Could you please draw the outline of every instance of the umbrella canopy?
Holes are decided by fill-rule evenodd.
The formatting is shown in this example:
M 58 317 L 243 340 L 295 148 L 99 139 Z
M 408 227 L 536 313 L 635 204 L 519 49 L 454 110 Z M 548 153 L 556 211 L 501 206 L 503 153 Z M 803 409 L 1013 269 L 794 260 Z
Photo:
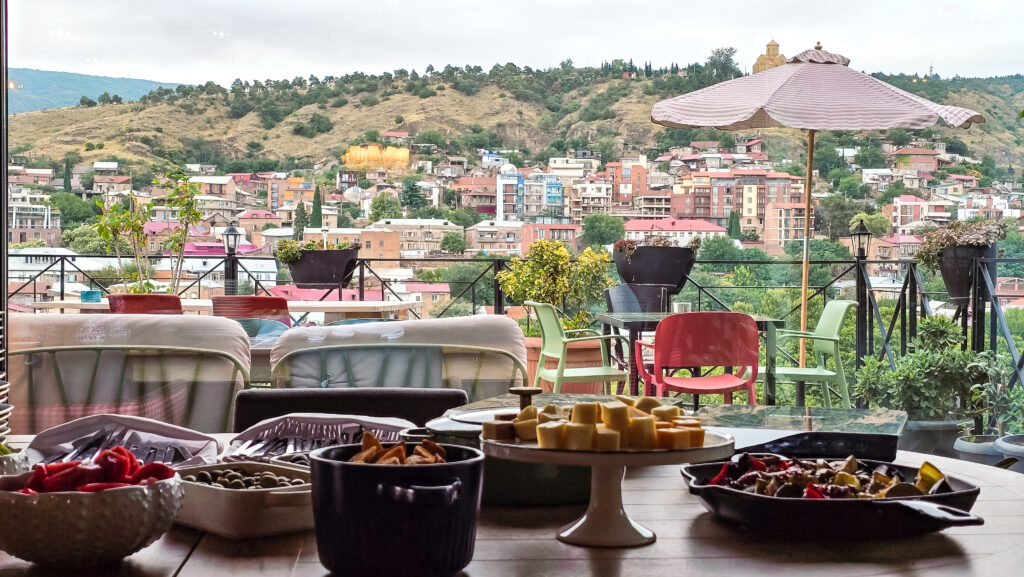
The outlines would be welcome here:
M 725 130 L 784 127 L 808 130 L 808 148 L 805 187 L 804 249 L 803 254 L 801 302 L 801 330 L 807 329 L 808 258 L 808 240 L 810 236 L 811 180 L 815 131 L 820 130 L 885 130 L 895 128 L 920 129 L 934 125 L 941 120 L 949 126 L 968 128 L 973 122 L 982 123 L 986 120 L 980 113 L 964 108 L 941 105 L 902 90 L 848 67 L 850 61 L 843 56 L 823 51 L 820 45 L 789 59 L 786 64 L 753 75 L 741 77 L 657 103 L 652 108 L 652 122 L 675 128 L 713 127 Z M 804 343 L 801 339 L 800 364 L 804 362 Z
M 964 108 L 940 105 L 900 89 L 848 67 L 849 59 L 821 50 L 807 50 L 788 60 L 787 64 L 752 75 L 739 78 L 656 103 L 652 109 L 652 122 L 676 128 L 714 127 L 725 130 L 784 127 L 812 130 L 883 130 L 895 128 L 920 129 L 935 125 L 940 119 L 950 126 L 967 128 L 973 123 L 986 121 L 980 113 Z

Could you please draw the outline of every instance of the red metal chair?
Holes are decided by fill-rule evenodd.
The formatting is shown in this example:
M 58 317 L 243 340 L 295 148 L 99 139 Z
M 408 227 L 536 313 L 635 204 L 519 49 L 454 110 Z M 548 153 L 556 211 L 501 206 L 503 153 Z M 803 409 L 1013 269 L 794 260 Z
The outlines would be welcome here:
M 756 405 L 755 383 L 758 366 L 758 332 L 756 322 L 749 315 L 727 312 L 694 312 L 668 316 L 660 322 L 656 330 L 654 343 L 636 341 L 635 358 L 642 358 L 643 348 L 652 348 L 654 353 L 653 372 L 648 373 L 642 363 L 638 363 L 638 369 L 645 382 L 654 384 L 657 396 L 664 396 L 668 390 L 696 395 L 709 394 L 723 394 L 725 403 L 731 404 L 733 392 L 747 390 L 748 404 Z M 706 376 L 677 377 L 667 375 L 675 367 L 720 367 L 732 367 L 733 374 Z
M 276 320 L 290 327 L 292 323 L 289 311 L 287 299 L 282 297 L 266 296 L 234 295 L 212 296 L 212 307 L 213 315 L 236 319 L 252 318 Z
M 117 314 L 174 314 L 179 315 L 183 314 L 181 300 L 177 295 L 161 294 L 111 294 L 107 296 L 110 313 Z

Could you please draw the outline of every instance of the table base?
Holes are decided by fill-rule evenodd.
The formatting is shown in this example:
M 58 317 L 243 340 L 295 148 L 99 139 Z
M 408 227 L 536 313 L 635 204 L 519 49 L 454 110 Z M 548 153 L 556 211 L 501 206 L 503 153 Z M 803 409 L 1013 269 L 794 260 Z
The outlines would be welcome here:
M 623 508 L 622 501 L 621 484 L 627 467 L 621 466 L 592 466 L 591 491 L 590 501 L 587 510 L 582 517 L 572 523 L 561 528 L 556 536 L 558 540 L 572 545 L 592 547 L 633 547 L 651 544 L 657 539 L 654 532 L 631 520 Z

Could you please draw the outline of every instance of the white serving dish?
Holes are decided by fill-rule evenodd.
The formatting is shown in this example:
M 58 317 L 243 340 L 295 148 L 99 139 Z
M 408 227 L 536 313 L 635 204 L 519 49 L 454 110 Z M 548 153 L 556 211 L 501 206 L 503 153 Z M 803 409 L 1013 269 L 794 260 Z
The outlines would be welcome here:
M 234 462 L 179 468 L 179 474 L 183 477 L 203 471 L 222 469 L 236 469 L 246 472 L 269 471 L 279 475 L 306 480 L 306 485 L 264 489 L 229 489 L 218 486 L 184 481 L 185 493 L 184 502 L 176 523 L 230 538 L 249 538 L 312 530 L 314 526 L 311 499 L 310 470 L 306 468 L 261 462 Z
M 0 548 L 11 555 L 43 566 L 67 568 L 64 575 L 78 575 L 83 567 L 108 565 L 131 555 L 155 541 L 169 529 L 182 502 L 182 481 L 176 476 L 147 485 L 128 486 L 90 493 L 58 492 L 28 495 L 15 492 L 27 483 L 32 473 L 27 472 L 20 475 L 0 477 Z
M 29 470 L 29 464 L 27 452 L 18 450 L 9 455 L 4 455 L 0 456 L 0 475 L 17 475 Z

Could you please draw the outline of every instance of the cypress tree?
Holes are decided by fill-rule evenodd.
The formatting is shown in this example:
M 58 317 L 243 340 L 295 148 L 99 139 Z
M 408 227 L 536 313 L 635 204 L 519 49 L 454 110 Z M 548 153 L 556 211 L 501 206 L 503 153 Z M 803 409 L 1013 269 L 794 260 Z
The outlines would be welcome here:
M 741 239 L 742 235 L 739 213 L 731 210 L 727 230 L 728 236 L 733 239 Z
M 320 229 L 323 223 L 322 218 L 322 200 L 319 185 L 315 189 L 313 199 L 311 213 L 309 219 L 310 227 Z
M 297 241 L 302 241 L 304 229 L 309 225 L 309 219 L 303 201 L 299 200 L 294 213 L 293 224 L 293 239 Z

